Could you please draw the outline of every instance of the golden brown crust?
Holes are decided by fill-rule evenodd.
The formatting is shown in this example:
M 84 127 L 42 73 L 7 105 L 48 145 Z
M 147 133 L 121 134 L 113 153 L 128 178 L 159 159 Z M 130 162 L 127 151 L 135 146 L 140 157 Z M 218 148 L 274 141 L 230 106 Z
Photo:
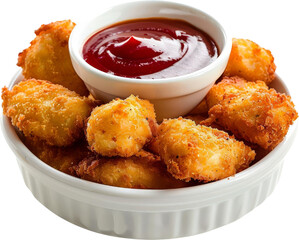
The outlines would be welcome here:
M 148 189 L 164 189 L 185 187 L 191 185 L 181 181 L 177 180 L 170 175 L 167 171 L 164 163 L 160 161 L 158 156 L 151 156 L 152 154 L 148 153 L 144 153 L 140 156 L 133 156 L 129 158 L 122 158 L 118 157 L 114 158 L 105 158 L 98 156 L 92 156 L 83 160 L 76 166 L 74 168 L 78 176 L 83 179 L 95 182 L 113 186 L 129 188 Z
M 42 25 L 39 29 L 35 31 L 36 37 L 31 43 L 30 47 L 19 53 L 18 61 L 17 65 L 23 68 L 23 74 L 25 78 L 33 78 L 47 80 L 53 83 L 62 85 L 67 88 L 76 92 L 83 96 L 88 96 L 89 93 L 85 85 L 76 73 L 72 65 L 69 53 L 68 44 L 69 37 L 75 25 L 76 24 L 68 20 L 63 21 L 58 21 L 46 25 Z
M 39 139 L 44 140 L 50 145 L 62 146 L 66 146 L 71 144 L 82 136 L 84 121 L 89 115 L 94 106 L 93 101 L 85 97 L 82 97 L 76 93 L 56 84 L 40 80 L 30 79 L 21 82 L 13 87 L 11 91 L 4 87 L 2 90 L 2 97 L 3 101 L 2 105 L 3 109 L 3 114 L 11 118 L 11 122 L 15 126 L 27 136 L 35 137 Z
M 291 124 L 296 120 L 298 116 L 290 97 L 284 94 L 278 93 L 273 89 L 258 88 L 254 91 L 242 91 L 227 96 L 218 104 L 212 107 L 209 111 L 209 119 L 201 123 L 208 124 L 215 122 L 233 133 L 237 137 L 258 145 L 265 149 L 271 150 L 281 142 L 286 134 Z
M 220 102 L 225 98 L 229 97 L 229 95 L 230 95 L 245 91 L 248 92 L 253 92 L 257 90 L 258 89 L 268 89 L 267 85 L 263 81 L 249 82 L 242 78 L 237 76 L 232 76 L 234 77 L 223 77 L 220 82 L 214 85 L 208 93 L 206 97 L 206 102 L 208 110 L 209 109 Z
M 214 181 L 228 177 L 248 167 L 250 163 L 254 160 L 255 152 L 249 147 L 242 142 L 238 141 L 231 137 L 225 132 L 205 126 L 196 125 L 193 121 L 181 118 L 178 119 L 164 120 L 159 129 L 158 141 L 160 157 L 166 163 L 168 171 L 176 178 L 187 181 L 194 179 L 204 182 Z
M 198 116 L 196 115 L 208 116 L 208 112 L 210 108 L 217 104 L 224 99 L 227 95 L 242 91 L 253 91 L 257 89 L 257 88 L 261 88 L 268 89 L 267 85 L 262 81 L 256 80 L 258 81 L 252 82 L 246 81 L 245 79 L 238 76 L 233 76 L 231 77 L 225 76 L 220 79 L 218 83 L 216 84 L 211 88 L 206 96 L 188 115 L 193 115 Z
M 83 139 L 72 145 L 67 147 L 61 147 L 51 146 L 47 144 L 43 141 L 38 140 L 35 138 L 25 137 L 23 142 L 31 152 L 44 162 L 55 169 L 70 175 L 76 176 L 75 175 L 73 170 L 73 166 L 75 166 L 84 158 L 91 154 L 87 147 L 87 142 Z
M 107 104 L 101 106 L 94 109 L 89 118 L 87 123 L 86 136 L 92 151 L 94 151 L 101 155 L 110 157 L 115 156 L 128 157 L 132 156 L 141 150 L 146 143 L 149 142 L 153 135 L 152 132 L 155 128 L 156 120 L 153 105 L 146 100 L 142 100 L 132 95 L 124 100 L 116 99 Z
M 267 85 L 270 84 L 275 77 L 275 73 L 276 67 L 274 63 L 274 58 L 269 50 L 262 48 L 258 45 L 252 41 L 244 39 L 237 39 L 233 39 L 231 54 L 226 68 L 224 72 L 224 76 L 239 76 L 244 78 L 249 81 L 255 81 L 259 80 L 264 81 Z

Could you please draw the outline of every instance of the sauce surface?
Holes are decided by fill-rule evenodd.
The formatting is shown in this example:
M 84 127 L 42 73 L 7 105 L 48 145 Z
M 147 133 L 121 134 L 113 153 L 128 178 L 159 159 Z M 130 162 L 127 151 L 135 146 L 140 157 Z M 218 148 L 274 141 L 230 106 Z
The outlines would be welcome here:
M 185 21 L 175 19 L 159 18 L 150 18 L 146 19 L 136 19 L 117 23 L 99 31 L 89 38 L 83 47 L 83 59 L 92 66 L 104 72 L 119 76 L 133 78 L 158 79 L 179 76 L 194 72 L 205 67 L 215 60 L 218 56 L 218 50 L 214 41 L 205 33 L 199 29 Z

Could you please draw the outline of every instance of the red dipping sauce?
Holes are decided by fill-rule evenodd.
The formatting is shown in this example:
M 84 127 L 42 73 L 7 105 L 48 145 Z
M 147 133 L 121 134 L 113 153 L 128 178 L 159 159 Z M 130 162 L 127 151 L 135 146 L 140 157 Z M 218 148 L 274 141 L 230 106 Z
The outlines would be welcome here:
M 115 75 L 124 77 L 135 78 L 158 79 L 179 76 L 194 72 L 205 67 L 215 60 L 218 56 L 218 50 L 214 41 L 205 33 L 191 24 L 182 20 L 161 18 L 150 18 L 146 19 L 137 19 L 117 23 L 101 30 L 89 38 L 83 47 L 83 59 L 92 66 L 104 72 Z

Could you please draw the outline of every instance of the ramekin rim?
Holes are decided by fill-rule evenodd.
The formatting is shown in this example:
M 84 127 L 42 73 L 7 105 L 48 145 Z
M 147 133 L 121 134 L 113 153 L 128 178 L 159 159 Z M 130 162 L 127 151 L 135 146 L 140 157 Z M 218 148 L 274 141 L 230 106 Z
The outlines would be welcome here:
M 138 1 L 135 0 L 115 5 L 107 9 L 96 16 L 90 19 L 82 25 L 79 24 L 75 26 L 70 36 L 69 41 L 69 49 L 71 57 L 79 64 L 87 70 L 100 77 L 109 78 L 109 81 L 136 84 L 154 85 L 163 84 L 174 83 L 188 80 L 195 76 L 202 75 L 213 70 L 223 61 L 228 58 L 231 50 L 232 44 L 232 39 L 229 35 L 228 31 L 225 30 L 223 26 L 217 18 L 198 8 L 193 7 L 190 5 L 169 1 L 152 1 L 146 0 Z M 154 3 L 173 4 L 195 10 L 206 16 L 216 23 L 217 27 L 223 36 L 224 41 L 224 45 L 223 49 L 217 59 L 211 63 L 207 66 L 194 72 L 187 74 L 179 76 L 166 78 L 154 79 L 140 79 L 124 77 L 113 75 L 99 70 L 95 68 L 86 62 L 80 54 L 80 49 L 75 50 L 73 46 L 74 36 L 76 37 L 77 32 L 82 28 L 93 21 L 102 14 L 116 7 L 123 5 L 137 3 L 143 2 Z

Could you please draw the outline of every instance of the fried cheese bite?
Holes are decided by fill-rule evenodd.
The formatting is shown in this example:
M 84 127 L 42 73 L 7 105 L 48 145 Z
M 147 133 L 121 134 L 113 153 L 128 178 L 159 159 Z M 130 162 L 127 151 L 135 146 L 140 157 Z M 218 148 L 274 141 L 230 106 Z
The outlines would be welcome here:
M 148 189 L 165 189 L 185 187 L 191 185 L 174 178 L 167 172 L 165 164 L 158 158 L 160 157 L 150 154 L 144 154 L 141 156 L 132 156 L 128 158 L 119 158 L 121 157 L 111 158 L 97 157 L 95 156 L 82 160 L 78 165 L 74 167 L 77 175 L 81 178 L 86 180 L 108 185 L 127 188 Z
M 268 86 L 262 81 L 251 82 L 237 76 L 233 76 L 235 77 L 223 77 L 221 81 L 214 85 L 213 86 L 208 93 L 205 99 L 206 99 L 207 108 L 209 109 L 216 105 L 220 102 L 225 98 L 230 96 L 230 95 L 245 91 L 246 92 L 253 92 L 257 90 L 258 89 L 263 89 L 267 90 Z
M 236 76 L 232 77 L 228 77 L 224 76 L 221 81 L 214 85 L 210 90 L 204 99 L 189 115 L 185 116 L 185 118 L 193 120 L 196 124 L 200 124 L 203 121 L 208 118 L 208 110 L 219 103 L 224 99 L 230 96 L 230 95 L 238 93 L 243 91 L 248 92 L 253 92 L 259 89 L 268 89 L 268 86 L 262 81 L 250 82 L 240 77 Z M 213 122 L 211 126 L 220 130 L 224 130 L 224 128 L 214 122 Z
M 193 179 L 205 182 L 214 181 L 228 177 L 247 168 L 254 159 L 255 157 L 255 152 L 249 147 L 245 145 L 242 141 L 238 141 L 231 137 L 225 132 L 201 125 L 197 125 L 191 120 L 180 118 L 176 119 L 164 120 L 158 130 L 159 152 L 161 159 L 166 163 L 168 171 L 176 178 L 187 182 Z
M 132 95 L 124 100 L 116 99 L 108 103 L 95 108 L 88 119 L 86 133 L 86 137 L 92 151 L 102 155 L 110 157 L 114 156 L 129 157 L 134 155 L 141 150 L 144 145 L 152 138 L 152 133 L 154 130 L 156 122 L 155 119 L 155 114 L 153 106 L 148 100 L 142 100 Z
M 268 89 L 268 86 L 263 81 L 259 81 L 253 82 L 247 81 L 243 78 L 236 76 L 230 77 L 224 76 L 221 80 L 221 81 L 214 85 L 213 86 L 208 93 L 204 99 L 199 103 L 197 107 L 190 112 L 189 115 L 207 115 L 210 108 L 217 104 L 221 101 L 227 96 L 241 91 L 254 91 L 259 88 Z
M 264 49 L 257 44 L 252 41 L 244 39 L 239 39 L 233 38 L 232 48 L 229 60 L 226 68 L 224 72 L 224 76 L 239 76 L 244 78 L 249 81 L 255 81 L 259 80 L 264 81 L 267 85 L 271 83 L 275 76 L 276 65 L 274 63 L 274 58 L 269 50 Z
M 207 125 L 208 125 L 214 122 L 224 127 L 225 129 L 230 131 L 237 137 L 258 145 L 263 148 L 271 150 L 281 142 L 288 131 L 290 125 L 296 120 L 298 116 L 290 97 L 284 94 L 278 93 L 273 89 L 267 89 L 261 88 L 254 91 L 242 91 L 231 95 L 227 97 L 218 104 L 212 107 L 209 111 L 209 118 L 201 123 Z
M 151 139 L 151 140 L 145 147 L 145 149 L 157 155 L 159 155 L 159 147 L 158 136 L 156 136 Z M 208 118 L 201 115 L 197 114 L 199 115 L 188 115 L 183 118 L 188 119 L 189 119 L 195 122 L 196 125 L 201 123 L 203 121 L 207 119 Z M 219 130 L 224 130 L 223 127 L 220 126 L 215 123 L 212 123 L 211 127 L 215 128 Z
M 5 87 L 2 89 L 3 109 L 3 114 L 11 118 L 12 124 L 18 128 L 26 136 L 31 136 L 46 141 L 47 144 L 57 146 L 66 146 L 71 144 L 81 137 L 83 133 L 84 121 L 90 114 L 94 106 L 94 102 L 86 97 L 82 97 L 76 93 L 60 85 L 41 80 L 30 79 L 21 82 L 13 87 L 11 91 Z
M 91 153 L 88 149 L 86 141 L 82 140 L 75 143 L 70 146 L 66 147 L 61 147 L 51 146 L 42 141 L 28 137 L 26 137 L 23 142 L 32 153 L 37 157 L 50 166 L 60 171 L 70 175 L 74 175 L 73 166 L 76 166 L 82 159 L 86 157 Z
M 69 20 L 64 20 L 51 23 L 46 25 L 42 25 L 39 29 L 35 31 L 36 37 L 31 43 L 31 46 L 19 54 L 18 62 L 17 65 L 23 68 L 23 74 L 25 78 L 33 78 L 47 80 L 53 83 L 61 85 L 83 96 L 88 96 L 89 93 L 84 83 L 76 73 L 72 65 L 68 47 L 68 41 L 75 24 Z

